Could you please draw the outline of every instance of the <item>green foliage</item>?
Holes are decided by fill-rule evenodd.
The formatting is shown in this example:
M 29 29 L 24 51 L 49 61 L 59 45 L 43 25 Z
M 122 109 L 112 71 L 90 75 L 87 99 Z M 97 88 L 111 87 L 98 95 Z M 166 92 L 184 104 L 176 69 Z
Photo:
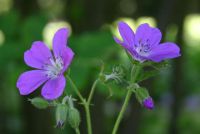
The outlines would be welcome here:
M 88 91 L 87 86 L 90 81 L 92 81 L 94 76 L 97 75 L 97 71 L 99 71 L 101 66 L 101 60 L 106 60 L 114 54 L 112 52 L 117 53 L 116 49 L 112 46 L 114 46 L 114 42 L 110 33 L 111 32 L 105 31 L 101 31 L 99 32 L 95 32 L 85 33 L 81 35 L 77 36 L 73 36 L 69 38 L 69 45 L 75 52 L 75 58 L 71 66 L 71 71 L 70 75 L 73 80 L 75 80 L 76 85 L 80 88 L 80 90 L 86 89 Z M 71 88 L 69 84 L 70 91 L 68 92 L 71 93 Z
M 22 37 L 23 37 L 21 41 L 22 41 L 24 45 L 28 48 L 30 47 L 33 41 L 42 40 L 42 31 L 47 21 L 43 16 L 38 15 L 36 16 L 31 16 L 26 19 L 23 23 L 22 25 L 24 26 L 20 29 L 21 38 Z
M 1 16 L 0 17 L 0 28 L 5 34 L 7 40 L 8 38 L 11 39 L 17 40 L 16 35 L 19 32 L 20 28 L 19 29 L 20 23 L 20 14 L 16 11 L 14 10 L 10 12 Z M 14 40 L 8 40 L 9 42 Z

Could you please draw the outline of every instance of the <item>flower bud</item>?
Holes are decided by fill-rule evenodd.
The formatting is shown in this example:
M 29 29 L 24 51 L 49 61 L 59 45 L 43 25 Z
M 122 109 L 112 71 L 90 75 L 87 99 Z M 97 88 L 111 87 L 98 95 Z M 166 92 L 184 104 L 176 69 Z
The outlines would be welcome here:
M 150 110 L 154 108 L 154 103 L 151 97 L 149 96 L 148 98 L 144 99 L 143 104 L 144 107 Z
M 71 126 L 71 127 L 75 129 L 79 127 L 80 121 L 80 115 L 78 110 L 74 108 L 70 108 L 68 111 L 68 121 Z
M 154 108 L 154 104 L 152 99 L 149 94 L 146 88 L 140 88 L 142 87 L 138 88 L 135 90 L 135 94 L 137 99 L 141 105 L 142 105 L 146 108 L 150 110 Z
M 56 127 L 61 128 L 63 127 L 66 121 L 68 112 L 68 106 L 64 104 L 59 104 L 56 109 Z
M 37 108 L 40 109 L 46 109 L 49 105 L 48 101 L 45 100 L 39 97 L 35 97 L 37 98 L 29 99 L 29 100 L 31 103 L 32 104 Z

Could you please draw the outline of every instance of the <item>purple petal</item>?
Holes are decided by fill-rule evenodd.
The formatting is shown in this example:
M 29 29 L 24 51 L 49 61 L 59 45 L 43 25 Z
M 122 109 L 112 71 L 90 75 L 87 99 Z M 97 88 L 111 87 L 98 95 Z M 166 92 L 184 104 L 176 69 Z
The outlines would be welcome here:
M 31 70 L 33 71 L 29 71 L 22 73 L 24 74 L 21 74 L 17 82 L 17 87 L 19 90 L 21 95 L 27 95 L 33 92 L 34 91 L 45 82 L 48 78 L 47 78 L 42 70 Z
M 168 59 L 175 58 L 180 56 L 180 49 L 176 44 L 169 42 L 165 42 L 167 43 L 163 43 L 159 45 L 156 47 L 153 48 L 155 49 L 152 49 L 148 57 L 151 60 L 155 62 L 159 62 L 163 60 Z
M 69 65 L 70 65 L 74 55 L 74 53 L 69 47 L 65 47 L 67 48 L 63 50 L 63 54 L 62 58 L 64 62 L 64 65 L 63 72 L 67 69 Z
M 144 61 L 144 57 L 140 56 L 135 50 L 133 47 L 127 45 L 116 37 L 114 37 L 115 42 L 119 44 L 126 49 L 133 58 L 139 61 Z
M 67 45 L 67 41 L 69 34 L 69 30 L 65 28 L 62 28 L 58 30 L 55 34 L 53 40 L 53 50 L 55 57 L 61 57 L 63 56 L 65 52 L 63 51 L 66 49 Z
M 118 28 L 121 36 L 122 36 L 124 43 L 131 46 L 134 45 L 134 41 L 135 37 L 134 33 L 130 27 L 128 26 L 129 25 L 123 22 L 119 22 L 118 24 Z
M 74 52 L 68 47 L 67 46 L 67 39 L 69 35 L 69 30 L 65 28 L 61 28 L 63 29 L 60 29 L 55 33 L 53 41 L 53 49 L 55 57 L 61 57 L 63 59 L 64 65 L 63 71 L 65 71 L 67 69 L 71 62 L 73 58 L 74 54 Z
M 41 69 L 43 68 L 44 64 L 45 64 L 49 63 L 49 59 L 52 58 L 52 55 L 49 49 L 44 43 L 40 41 L 35 41 L 37 42 L 33 42 L 31 49 L 26 51 L 24 54 L 24 60 L 27 65 L 34 68 Z
M 158 45 L 162 37 L 162 35 L 159 29 L 158 28 L 154 28 L 150 27 L 146 22 L 145 24 L 141 24 L 137 29 L 135 36 L 135 42 L 137 43 L 142 41 L 142 43 L 143 41 L 145 45 L 146 43 L 147 40 L 149 45 L 150 44 L 152 47 Z
M 124 43 L 119 39 L 116 37 L 114 37 L 115 42 L 119 44 L 120 44 Z
M 51 79 L 46 82 L 42 89 L 42 95 L 45 99 L 49 100 L 53 100 L 61 96 L 64 90 L 66 81 L 64 76 L 62 74 L 61 76 L 55 79 Z
M 119 44 L 127 50 L 128 48 L 129 50 L 129 45 L 126 44 L 116 37 L 114 37 L 115 42 L 118 44 Z

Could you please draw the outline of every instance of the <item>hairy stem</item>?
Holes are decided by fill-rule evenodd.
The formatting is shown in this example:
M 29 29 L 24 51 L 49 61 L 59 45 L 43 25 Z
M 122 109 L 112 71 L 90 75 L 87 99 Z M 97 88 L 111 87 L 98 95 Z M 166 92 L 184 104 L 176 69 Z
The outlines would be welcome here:
M 133 93 L 131 89 L 128 89 L 125 99 L 119 114 L 116 121 L 113 129 L 112 134 L 116 134 L 119 127 L 119 125 L 122 119 L 124 114 L 127 107 L 132 94 Z M 135 83 L 136 81 L 136 79 L 140 71 L 141 67 L 140 65 L 133 65 L 131 72 L 131 83 Z
M 128 90 L 126 95 L 124 103 L 118 116 L 113 129 L 112 134 L 116 134 L 117 131 L 120 123 L 124 114 L 125 111 L 128 105 L 128 103 L 131 97 L 132 93 L 132 91 L 130 90 Z
M 85 110 L 86 114 L 86 118 L 88 131 L 88 134 L 92 134 L 92 129 L 91 122 L 91 118 L 89 106 L 86 102 L 86 105 L 84 105 Z
M 85 105 L 83 106 L 85 106 L 86 116 L 87 123 L 88 129 L 88 134 L 92 134 L 92 130 L 91 119 L 90 110 L 90 106 L 93 95 L 96 88 L 96 86 L 99 81 L 99 79 L 96 79 L 93 84 L 91 90 L 89 94 L 89 96 Z
M 96 79 L 92 86 L 89 96 L 87 102 L 89 105 L 91 102 L 91 100 L 93 96 L 96 86 L 99 80 L 100 79 Z
M 89 107 L 94 93 L 96 86 L 99 81 L 99 79 L 95 80 L 92 86 L 91 90 L 89 94 L 89 96 L 87 100 L 83 98 L 83 97 L 79 91 L 77 87 L 69 76 L 68 75 L 66 76 L 70 83 L 71 83 L 72 87 L 79 98 L 84 106 L 86 114 L 86 118 L 87 124 L 88 134 L 92 134 L 92 129 L 91 120 L 90 109 Z M 80 131 L 78 130 L 77 129 L 76 132 L 77 134 L 79 133 L 77 131 Z
M 85 100 L 79 91 L 77 87 L 72 80 L 68 75 L 66 75 L 67 79 L 68 79 L 72 86 L 72 87 L 77 95 L 83 104 L 85 101 Z

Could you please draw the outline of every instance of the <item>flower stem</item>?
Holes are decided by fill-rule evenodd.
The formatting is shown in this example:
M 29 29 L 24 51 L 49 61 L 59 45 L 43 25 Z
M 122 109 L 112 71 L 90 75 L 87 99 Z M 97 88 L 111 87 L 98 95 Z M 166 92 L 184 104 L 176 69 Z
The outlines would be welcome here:
M 68 75 L 66 75 L 67 79 L 68 79 L 72 86 L 72 87 L 77 95 L 83 104 L 85 101 L 85 100 L 79 91 L 77 87 L 72 80 Z
M 88 98 L 87 103 L 90 104 L 92 98 L 97 84 L 99 80 L 100 79 L 96 79 L 92 86 L 90 93 Z
M 118 116 L 113 129 L 112 132 L 112 134 L 116 134 L 120 123 L 123 117 L 125 111 L 127 107 L 132 94 L 133 93 L 131 89 L 128 89 L 123 105 Z M 135 83 L 137 77 L 140 71 L 141 67 L 140 65 L 133 65 L 131 72 L 131 83 Z
M 88 134 L 92 134 L 92 128 L 91 121 L 90 108 L 89 109 L 91 101 L 95 90 L 96 86 L 99 81 L 99 79 L 96 79 L 93 84 L 91 90 L 89 94 L 89 96 L 86 103 L 84 105 L 86 113 L 86 117 L 88 129 Z
M 120 112 L 118 116 L 113 129 L 112 134 L 116 134 L 117 131 L 120 123 L 124 114 L 125 111 L 128 105 L 128 103 L 131 97 L 132 93 L 131 89 L 130 91 L 129 89 L 128 92 L 127 92 L 125 100 Z
M 72 87 L 79 98 L 84 106 L 86 114 L 86 118 L 87 124 L 88 134 L 92 134 L 92 130 L 91 121 L 90 109 L 89 107 L 94 93 L 96 86 L 99 81 L 99 79 L 96 79 L 93 84 L 91 90 L 89 94 L 89 96 L 87 100 L 83 98 L 83 97 L 79 91 L 77 87 L 69 76 L 68 75 L 66 76 L 70 83 L 71 83 Z M 78 134 L 77 131 L 76 129 L 76 133 Z
M 87 127 L 88 129 L 88 134 L 92 134 L 92 129 L 91 122 L 91 118 L 89 106 L 86 102 L 86 105 L 84 105 L 86 114 Z

